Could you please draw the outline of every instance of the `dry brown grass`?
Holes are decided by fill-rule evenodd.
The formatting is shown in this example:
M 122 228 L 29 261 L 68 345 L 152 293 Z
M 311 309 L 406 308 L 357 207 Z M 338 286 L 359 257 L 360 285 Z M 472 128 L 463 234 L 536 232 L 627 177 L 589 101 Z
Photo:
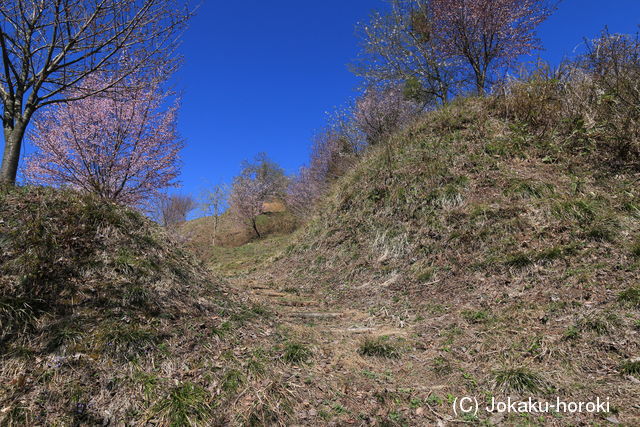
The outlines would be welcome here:
M 229 278 L 229 285 L 213 279 L 165 236 L 138 216 L 67 193 L 24 192 L 0 194 L 0 239 L 3 328 L 11 318 L 3 343 L 0 394 L 0 415 L 4 424 L 95 424 L 107 420 L 113 423 L 276 425 L 435 425 L 439 422 L 541 425 L 603 424 L 611 420 L 634 426 L 640 419 L 638 369 L 640 318 L 638 313 L 640 188 L 634 168 L 594 161 L 593 153 L 576 150 L 575 140 L 559 139 L 541 119 L 506 118 L 494 100 L 468 99 L 431 113 L 385 145 L 371 149 L 354 169 L 338 181 L 314 217 L 291 237 L 276 235 L 238 247 L 207 248 L 206 225 L 192 223 L 199 255 Z M 451 407 L 454 398 L 471 395 L 483 401 L 494 395 L 579 400 L 610 397 L 614 413 L 603 415 L 567 415 L 454 417 Z M 40 284 L 53 305 L 41 304 L 21 287 Z
M 204 259 L 216 252 L 216 248 L 236 248 L 256 240 L 255 231 L 235 219 L 227 212 L 220 217 L 215 243 L 213 234 L 214 226 L 214 217 L 204 217 L 189 221 L 181 225 L 176 231 L 178 235 L 192 251 L 196 252 L 199 256 Z M 292 214 L 283 209 L 282 204 L 274 203 L 266 212 L 256 218 L 257 225 L 263 237 L 281 236 L 290 234 L 297 228 L 298 222 Z
M 257 371 L 252 347 L 272 347 L 270 312 L 251 304 L 212 275 L 159 228 L 138 213 L 71 192 L 32 188 L 20 188 L 0 193 L 0 424 L 5 425 L 86 425 L 129 424 L 184 425 L 238 424 L 254 417 L 267 417 L 275 423 L 285 423 L 291 393 L 285 374 L 268 358 Z M 245 407 L 239 401 L 250 397 Z
M 493 100 L 469 99 L 430 114 L 414 127 L 395 137 L 390 146 L 373 149 L 354 170 L 342 179 L 326 199 L 318 214 L 302 229 L 272 269 L 272 280 L 282 288 L 298 288 L 300 292 L 315 295 L 330 307 L 357 307 L 370 313 L 379 321 L 408 328 L 413 338 L 402 358 L 412 362 L 410 374 L 390 365 L 393 387 L 410 389 L 421 399 L 432 399 L 432 408 L 442 415 L 451 414 L 446 397 L 518 391 L 527 384 L 545 384 L 533 393 L 542 399 L 557 395 L 567 399 L 585 400 L 597 396 L 610 397 L 616 413 L 606 415 L 544 416 L 539 423 L 601 422 L 611 416 L 631 425 L 640 419 L 640 411 L 630 396 L 640 393 L 640 385 L 628 375 L 621 375 L 619 367 L 638 356 L 638 312 L 634 305 L 625 301 L 636 294 L 627 290 L 640 280 L 640 265 L 632 250 L 638 239 L 638 176 L 632 170 L 593 161 L 594 157 L 579 154 L 545 130 L 506 119 L 492 108 Z M 409 424 L 420 422 L 403 398 L 395 407 Z M 353 414 L 363 402 L 340 403 Z M 380 390 L 379 385 L 369 384 L 367 390 Z M 380 420 L 398 417 L 387 412 Z M 513 388 L 503 384 L 513 380 Z M 418 394 L 421 386 L 429 389 Z

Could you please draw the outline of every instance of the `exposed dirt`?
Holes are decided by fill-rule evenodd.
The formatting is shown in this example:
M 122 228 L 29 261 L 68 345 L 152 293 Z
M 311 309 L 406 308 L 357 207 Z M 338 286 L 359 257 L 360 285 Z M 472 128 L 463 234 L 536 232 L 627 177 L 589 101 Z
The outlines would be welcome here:
M 400 425 L 425 425 L 439 423 L 453 419 L 445 414 L 437 414 L 427 401 L 434 390 L 411 380 L 413 370 L 418 368 L 415 356 L 400 357 L 393 355 L 368 356 L 361 353 L 364 341 L 389 343 L 395 351 L 403 352 L 409 340 L 415 333 L 412 327 L 404 327 L 361 310 L 344 307 L 330 307 L 320 299 L 310 294 L 298 295 L 273 287 L 273 277 L 253 274 L 234 278 L 230 282 L 240 293 L 245 292 L 254 304 L 264 306 L 275 313 L 278 329 L 295 341 L 312 349 L 312 360 L 298 368 L 304 378 L 305 388 L 299 392 L 305 397 L 293 416 L 295 423 L 307 425 L 364 425 L 396 422 Z

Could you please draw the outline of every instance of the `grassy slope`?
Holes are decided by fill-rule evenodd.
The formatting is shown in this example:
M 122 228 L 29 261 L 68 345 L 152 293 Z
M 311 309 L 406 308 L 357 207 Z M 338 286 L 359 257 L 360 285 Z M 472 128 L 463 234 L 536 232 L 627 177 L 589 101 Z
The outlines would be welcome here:
M 490 101 L 471 99 L 433 113 L 392 140 L 388 146 L 373 148 L 358 166 L 338 183 L 316 216 L 297 235 L 273 269 L 283 288 L 298 287 L 304 292 L 314 292 L 335 306 L 357 306 L 414 330 L 409 360 L 422 360 L 407 379 L 434 388 L 437 410 L 451 413 L 444 396 L 507 394 L 583 400 L 610 396 L 616 417 L 629 425 L 640 421 L 640 410 L 634 397 L 640 393 L 640 229 L 640 203 L 637 173 L 610 170 L 587 150 L 571 147 L 552 135 L 536 136 L 536 130 L 491 114 Z M 557 422 L 574 422 L 591 416 L 575 416 Z
M 219 248 L 235 248 L 240 247 L 256 239 L 255 233 L 251 228 L 239 222 L 227 212 L 219 217 L 218 229 L 214 241 L 214 217 L 202 217 L 187 222 L 179 227 L 179 233 L 186 242 L 188 247 L 198 254 L 200 258 L 207 259 L 225 251 Z M 256 220 L 257 226 L 263 237 L 288 235 L 297 227 L 297 220 L 288 212 L 271 212 L 266 214 L 259 215 Z
M 248 303 L 184 252 L 161 229 L 137 213 L 70 192 L 26 188 L 0 192 L 0 425 L 143 424 L 147 422 L 165 425 L 246 423 L 265 424 L 286 414 L 290 395 L 282 378 L 282 349 L 267 310 Z
M 569 148 L 551 137 L 536 137 L 534 130 L 492 115 L 487 101 L 469 100 L 429 115 L 385 146 L 372 148 L 359 165 L 338 183 L 315 218 L 292 237 L 276 235 L 238 247 L 210 248 L 207 219 L 186 225 L 192 227 L 191 246 L 233 286 L 213 277 L 155 227 L 136 214 L 69 193 L 28 190 L 0 194 L 0 320 L 2 324 L 0 403 L 0 424 L 142 423 L 275 425 L 294 422 L 305 425 L 429 425 L 453 418 L 449 401 L 453 396 L 528 395 L 582 400 L 610 396 L 615 413 L 602 416 L 480 417 L 483 422 L 533 425 L 599 423 L 612 416 L 631 426 L 640 420 L 638 365 L 640 235 L 637 175 L 603 168 L 587 153 Z M 299 318 L 327 311 L 338 312 L 338 318 Z

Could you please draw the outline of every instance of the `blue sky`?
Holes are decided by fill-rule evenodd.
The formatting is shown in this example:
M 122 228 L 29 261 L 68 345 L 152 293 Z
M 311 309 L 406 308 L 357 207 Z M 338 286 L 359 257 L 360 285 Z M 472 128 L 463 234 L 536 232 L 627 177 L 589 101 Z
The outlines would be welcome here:
M 180 119 L 180 130 L 188 144 L 183 154 L 184 164 L 182 179 L 184 192 L 197 193 L 205 184 L 231 180 L 238 172 L 240 162 L 264 150 L 290 173 L 306 161 L 311 137 L 324 123 L 325 113 L 354 95 L 359 82 L 347 69 L 346 64 L 358 54 L 358 42 L 354 30 L 356 22 L 365 20 L 373 9 L 384 7 L 383 0 L 325 0 L 321 2 L 304 2 L 289 0 L 229 2 L 225 1 L 205 0 L 186 35 L 182 50 L 186 62 L 176 77 L 177 86 L 185 91 Z M 585 37 L 595 37 L 606 24 L 614 32 L 634 32 L 640 22 L 640 0 L 565 0 L 555 15 L 540 27 L 540 35 L 546 50 L 540 53 L 543 58 L 555 62 L 572 53 Z
M 348 71 L 347 64 L 358 54 L 358 41 L 355 35 L 356 22 L 366 20 L 373 9 L 385 7 L 384 0 L 326 0 L 319 2 L 302 2 L 298 0 L 252 0 L 236 1 L 204 0 L 185 37 L 181 50 L 184 57 L 184 65 L 174 78 L 173 84 L 184 94 L 178 127 L 187 144 L 183 154 L 182 192 L 196 195 L 208 184 L 231 180 L 239 171 L 240 162 L 263 150 L 292 174 L 307 160 L 311 136 L 323 126 L 327 112 L 357 94 L 358 79 Z M 539 34 L 545 47 L 540 57 L 556 63 L 565 55 L 570 55 L 585 37 L 595 37 L 606 24 L 614 32 L 628 33 L 635 32 L 640 21 L 640 0 L 564 0 L 556 13 L 540 27 Z M 32 150 L 27 145 L 26 154 Z
M 205 0 L 185 37 L 182 52 L 185 58 L 184 65 L 176 77 L 177 86 L 185 91 L 180 118 L 180 130 L 188 145 L 183 154 L 184 164 L 182 179 L 185 192 L 195 193 L 208 182 L 230 181 L 239 171 L 240 162 L 263 150 L 290 172 L 294 172 L 305 161 L 313 132 L 322 127 L 326 112 L 354 95 L 358 81 L 347 69 L 346 64 L 357 54 L 357 42 L 354 30 L 356 22 L 366 19 L 372 9 L 385 3 L 375 0 L 327 0 L 320 2 L 304 2 L 289 0 L 228 2 Z

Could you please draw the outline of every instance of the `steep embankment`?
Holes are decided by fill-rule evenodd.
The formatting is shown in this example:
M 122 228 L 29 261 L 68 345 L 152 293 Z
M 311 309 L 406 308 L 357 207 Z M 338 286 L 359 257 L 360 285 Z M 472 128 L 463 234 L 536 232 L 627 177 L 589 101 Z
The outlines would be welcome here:
M 385 145 L 372 149 L 354 170 L 340 181 L 314 218 L 301 230 L 264 281 L 318 297 L 333 306 L 365 308 L 374 318 L 410 329 L 411 336 L 400 357 L 411 364 L 413 373 L 386 382 L 389 386 L 415 390 L 421 385 L 430 389 L 424 395 L 441 414 L 452 413 L 446 396 L 476 396 L 482 400 L 497 395 L 585 401 L 610 397 L 613 412 L 605 414 L 543 414 L 539 422 L 564 424 L 581 420 L 620 421 L 631 424 L 640 420 L 636 397 L 640 394 L 640 190 L 636 171 L 610 167 L 602 148 L 587 144 L 579 122 L 571 139 L 538 130 L 495 114 L 490 100 L 471 99 L 432 113 Z M 389 372 L 400 372 L 398 363 L 388 362 Z M 498 418 L 515 422 L 522 417 Z M 492 415 L 479 413 L 481 420 Z
M 249 422 L 264 423 L 286 413 L 290 396 L 276 366 L 282 354 L 266 309 L 249 304 L 201 267 L 157 226 L 138 213 L 71 192 L 29 188 L 0 191 L 0 425 L 106 425 L 143 424 L 202 425 Z M 264 346 L 265 352 L 253 352 L 253 346 Z M 272 408 L 273 396 L 281 396 Z M 253 319 L 261 319 L 259 329 Z

